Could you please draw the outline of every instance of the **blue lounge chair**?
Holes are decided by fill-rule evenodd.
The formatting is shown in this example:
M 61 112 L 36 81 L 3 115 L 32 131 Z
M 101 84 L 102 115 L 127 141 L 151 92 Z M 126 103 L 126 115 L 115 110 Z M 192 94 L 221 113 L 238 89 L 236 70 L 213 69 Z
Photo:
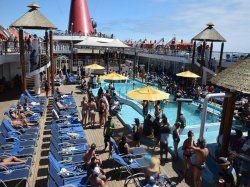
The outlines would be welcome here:
M 2 134 L 0 134 L 0 145 L 3 146 L 8 146 L 12 145 L 16 143 L 16 141 L 20 141 L 18 139 L 14 138 L 4 138 Z M 36 142 L 32 140 L 26 140 L 28 141 L 24 141 L 20 142 L 20 147 L 25 148 L 29 147 L 33 148 L 36 147 Z
M 45 103 L 44 105 L 34 106 L 29 106 L 29 108 L 32 112 L 39 113 L 42 115 L 43 115 L 45 108 Z M 25 100 L 26 96 L 22 94 L 18 102 L 20 104 L 25 108 L 26 102 Z
M 83 130 L 83 132 L 74 132 L 60 131 L 53 130 L 51 131 L 52 135 L 52 136 L 56 136 L 61 140 L 67 140 L 78 139 L 82 139 L 86 138 L 86 134 Z
M 5 147 L 4 150 L 2 146 L 0 149 L 0 157 L 2 154 L 2 156 L 4 155 L 20 157 L 32 157 L 35 153 L 35 152 L 34 148 L 21 148 L 20 145 L 20 141 L 16 141 L 15 144 L 12 145 L 8 147 Z
M 85 132 L 80 123 L 78 126 L 74 126 L 68 127 L 66 124 L 65 126 L 58 124 L 52 124 L 51 127 L 52 131 L 56 131 L 60 133 L 60 134 L 64 134 L 70 132 L 74 132 L 79 133 L 77 132 L 84 134 L 85 134 Z
M 73 145 L 77 145 L 86 144 L 88 143 L 86 138 L 74 139 L 60 139 L 60 138 L 56 136 L 52 136 L 51 139 L 52 142 L 62 143 L 67 142 Z
M 130 148 L 131 152 L 131 155 L 136 157 L 138 156 L 142 156 L 148 153 L 147 152 L 145 149 L 146 148 L 139 147 L 137 148 Z M 110 138 L 110 139 L 112 146 L 112 147 L 116 154 L 121 155 L 121 154 L 115 141 L 113 138 Z
M 28 117 L 26 117 L 27 122 L 34 123 L 40 122 L 39 121 L 41 117 L 40 114 L 36 113 L 35 112 L 32 116 Z M 16 119 L 12 117 L 9 110 L 6 110 L 4 114 L 5 115 L 7 115 L 11 120 L 15 120 Z
M 16 129 L 13 127 L 12 126 L 10 121 L 6 119 L 3 119 L 2 124 L 2 128 L 4 128 L 9 132 L 20 132 L 22 134 L 38 134 L 39 130 L 40 129 L 36 126 L 33 126 L 29 128 L 22 128 L 24 127 Z
M 27 89 L 24 91 L 24 93 L 27 97 L 36 101 L 36 100 L 39 101 L 45 102 L 47 98 L 45 97 L 47 96 L 41 96 L 35 97 L 31 96 L 31 95 Z
M 146 168 L 150 165 L 150 161 L 145 159 L 146 158 L 130 158 L 122 157 L 119 155 L 115 153 L 112 154 L 112 158 L 117 164 L 118 162 L 118 167 L 115 167 L 115 168 L 119 174 L 119 180 L 121 177 L 121 175 L 123 171 L 125 171 L 131 174 L 132 174 L 131 170 L 138 169 L 142 169 Z
M 53 103 L 53 107 L 59 115 L 63 115 L 68 116 L 69 115 L 74 116 L 78 116 L 78 112 L 77 108 L 67 109 L 59 109 L 56 104 L 57 103 Z
M 30 173 L 30 170 L 25 168 L 26 169 L 22 169 L 12 170 L 8 172 L 0 172 L 0 186 L 8 187 L 11 186 L 18 186 L 22 187 L 26 186 L 27 181 Z
M 5 166 L 0 164 L 0 172 L 12 172 L 14 170 L 21 169 L 25 168 L 30 169 L 30 168 L 32 164 L 32 158 L 27 158 L 27 159 L 26 163 L 16 165 L 10 166 Z
M 50 151 L 51 153 L 58 162 L 63 163 L 68 163 L 66 164 L 75 163 L 84 163 L 83 158 L 84 154 L 70 155 L 64 156 L 58 153 L 58 152 L 55 148 L 54 146 L 50 146 Z
M 16 129 L 10 128 L 6 128 L 6 127 L 3 122 L 2 125 L 0 127 L 2 134 L 4 137 L 5 138 L 12 138 L 17 139 L 21 141 L 33 140 L 38 139 L 38 135 L 36 134 L 27 134 L 27 135 L 22 133 L 22 132 L 14 130 Z
M 49 173 L 50 177 L 56 185 L 57 186 L 62 186 L 71 184 L 72 185 L 78 186 L 85 185 L 87 176 L 86 171 L 81 169 L 82 167 L 82 165 L 73 164 L 69 165 L 63 165 L 58 162 L 53 156 L 50 152 L 48 157 L 49 159 Z M 60 172 L 62 168 L 64 168 L 67 170 L 67 174 L 60 173 Z
M 57 150 L 59 154 L 63 155 L 67 155 L 80 154 L 84 153 L 88 150 L 88 146 L 86 145 L 80 145 L 72 146 L 70 147 L 57 144 L 51 144 L 51 146 L 54 146 L 56 150 Z

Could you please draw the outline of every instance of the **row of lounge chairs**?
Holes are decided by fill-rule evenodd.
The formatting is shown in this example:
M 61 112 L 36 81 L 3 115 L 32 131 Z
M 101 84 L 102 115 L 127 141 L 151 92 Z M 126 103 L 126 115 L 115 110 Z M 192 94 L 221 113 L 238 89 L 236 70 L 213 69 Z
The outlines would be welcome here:
M 46 106 L 46 97 L 34 97 L 26 90 L 21 96 L 18 102 L 23 105 L 32 105 L 29 107 L 31 111 L 36 112 L 34 117 L 30 116 L 29 121 L 35 123 L 29 127 L 25 127 L 13 128 L 11 121 L 14 120 L 7 110 L 5 114 L 10 118 L 8 119 L 4 118 L 1 123 L 0 130 L 0 158 L 2 161 L 7 158 L 11 158 L 15 157 L 25 161 L 25 163 L 22 163 L 8 166 L 4 165 L 0 165 L 0 186 L 26 186 L 29 177 L 31 173 L 31 168 L 34 162 L 36 155 L 36 150 L 37 142 L 39 138 L 40 131 L 40 127 L 38 122 L 43 114 Z M 16 109 L 14 105 L 10 107 Z

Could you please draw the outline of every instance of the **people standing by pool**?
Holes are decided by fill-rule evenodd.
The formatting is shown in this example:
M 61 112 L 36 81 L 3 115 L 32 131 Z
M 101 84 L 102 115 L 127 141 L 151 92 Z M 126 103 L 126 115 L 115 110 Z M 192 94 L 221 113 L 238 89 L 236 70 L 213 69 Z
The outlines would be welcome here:
M 154 107 L 155 109 L 155 117 L 160 117 L 160 114 L 162 110 L 161 111 L 160 103 L 162 102 L 158 101 L 157 101 Z
M 160 125 L 161 127 L 160 121 L 160 117 L 156 117 L 153 123 L 154 134 L 155 142 L 154 151 L 155 149 L 158 144 L 160 140 Z
M 115 126 L 113 122 L 112 121 L 112 116 L 108 116 L 108 121 L 105 123 L 104 128 L 103 134 L 104 138 L 104 143 L 105 147 L 104 147 L 103 151 L 105 151 L 108 145 L 109 142 L 109 151 L 111 151 L 111 148 L 110 139 L 113 135 L 113 131 L 115 128 Z
M 82 113 L 82 124 L 84 127 L 85 129 L 87 125 L 87 121 L 88 109 L 88 103 L 85 96 L 84 95 L 82 102 L 81 101 Z
M 191 163 L 192 151 L 190 148 L 194 146 L 196 146 L 194 139 L 194 135 L 192 131 L 189 131 L 188 133 L 188 137 L 184 142 L 182 148 L 183 152 L 184 168 L 184 178 L 188 177 L 187 176 L 187 172 L 189 168 L 190 169 L 192 165 Z
M 150 101 L 144 100 L 143 100 L 143 114 L 145 120 L 148 114 L 149 102 Z
M 102 128 L 104 124 L 104 117 L 106 116 L 104 116 L 106 108 L 105 102 L 103 98 L 100 98 L 99 109 L 99 122 L 100 128 Z
M 201 187 L 202 177 L 202 170 L 205 169 L 205 163 L 207 156 L 208 158 L 209 153 L 208 149 L 206 147 L 206 143 L 205 139 L 201 140 L 198 140 L 197 145 L 197 147 L 193 146 L 190 147 L 191 151 L 193 151 L 194 152 L 192 160 L 192 168 L 194 184 L 194 187 Z
M 181 111 L 179 118 L 179 122 L 181 123 L 180 128 L 182 128 L 182 129 L 186 127 L 186 119 Z
M 180 141 L 180 122 L 176 122 L 174 126 L 173 133 L 173 139 L 174 149 L 175 157 L 174 155 L 174 160 L 178 160 L 179 156 L 178 155 L 178 145 Z
M 106 90 L 105 96 L 109 103 L 110 103 L 111 98 L 110 94 L 108 90 Z
M 140 147 L 140 142 L 142 134 L 142 127 L 140 123 L 140 120 L 137 118 L 135 118 L 135 126 L 133 128 L 133 138 L 135 145 L 135 147 Z
M 151 115 L 149 114 L 148 114 L 146 119 L 144 120 L 143 129 L 143 134 L 146 136 L 151 136 L 153 133 L 153 123 L 151 119 Z
M 89 104 L 88 103 L 89 111 L 89 120 L 91 121 L 89 121 L 91 125 L 92 128 L 94 128 L 95 122 L 95 116 L 96 116 L 95 112 L 97 109 L 96 103 L 94 98 L 91 98 Z
M 160 159 L 162 163 L 163 161 L 163 154 L 165 153 L 166 156 L 165 161 L 167 160 L 168 152 L 168 143 L 169 135 L 171 131 L 170 130 L 169 124 L 166 117 L 162 120 L 162 126 L 160 128 Z

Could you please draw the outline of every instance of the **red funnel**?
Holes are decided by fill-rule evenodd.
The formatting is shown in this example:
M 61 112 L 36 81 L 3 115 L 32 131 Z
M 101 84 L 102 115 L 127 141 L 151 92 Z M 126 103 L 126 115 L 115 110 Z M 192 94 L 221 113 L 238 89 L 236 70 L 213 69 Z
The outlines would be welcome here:
M 89 35 L 89 34 L 93 33 L 94 29 L 93 31 L 92 21 L 91 23 L 88 7 L 87 2 L 86 0 L 71 0 L 71 6 L 69 19 L 69 23 L 68 28 L 69 32 L 77 33 L 81 33 L 85 35 Z

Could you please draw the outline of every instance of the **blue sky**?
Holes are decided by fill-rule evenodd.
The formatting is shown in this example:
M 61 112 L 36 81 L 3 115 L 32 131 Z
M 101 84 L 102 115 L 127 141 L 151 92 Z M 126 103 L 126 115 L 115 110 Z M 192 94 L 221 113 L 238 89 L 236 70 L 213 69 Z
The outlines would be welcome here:
M 233 51 L 250 52 L 249 38 L 250 32 L 249 20 L 250 18 L 250 0 L 88 0 L 89 8 L 91 16 L 98 22 L 98 31 L 109 34 L 113 34 L 120 39 L 132 39 L 137 40 L 146 38 L 150 40 L 158 40 L 164 37 L 166 41 L 170 40 L 174 35 L 179 39 L 189 40 L 205 28 L 205 24 L 211 21 L 215 24 L 215 28 L 228 40 L 225 46 L 225 51 Z M 41 7 L 40 11 L 50 19 L 59 29 L 63 30 L 67 29 L 70 4 L 70 0 L 38 0 L 34 1 L 26 0 L 1 0 L 0 13 L 1 11 L 0 25 L 8 26 L 28 10 L 26 6 L 32 2 L 38 3 Z M 219 50 L 219 45 L 215 45 L 215 49 Z

